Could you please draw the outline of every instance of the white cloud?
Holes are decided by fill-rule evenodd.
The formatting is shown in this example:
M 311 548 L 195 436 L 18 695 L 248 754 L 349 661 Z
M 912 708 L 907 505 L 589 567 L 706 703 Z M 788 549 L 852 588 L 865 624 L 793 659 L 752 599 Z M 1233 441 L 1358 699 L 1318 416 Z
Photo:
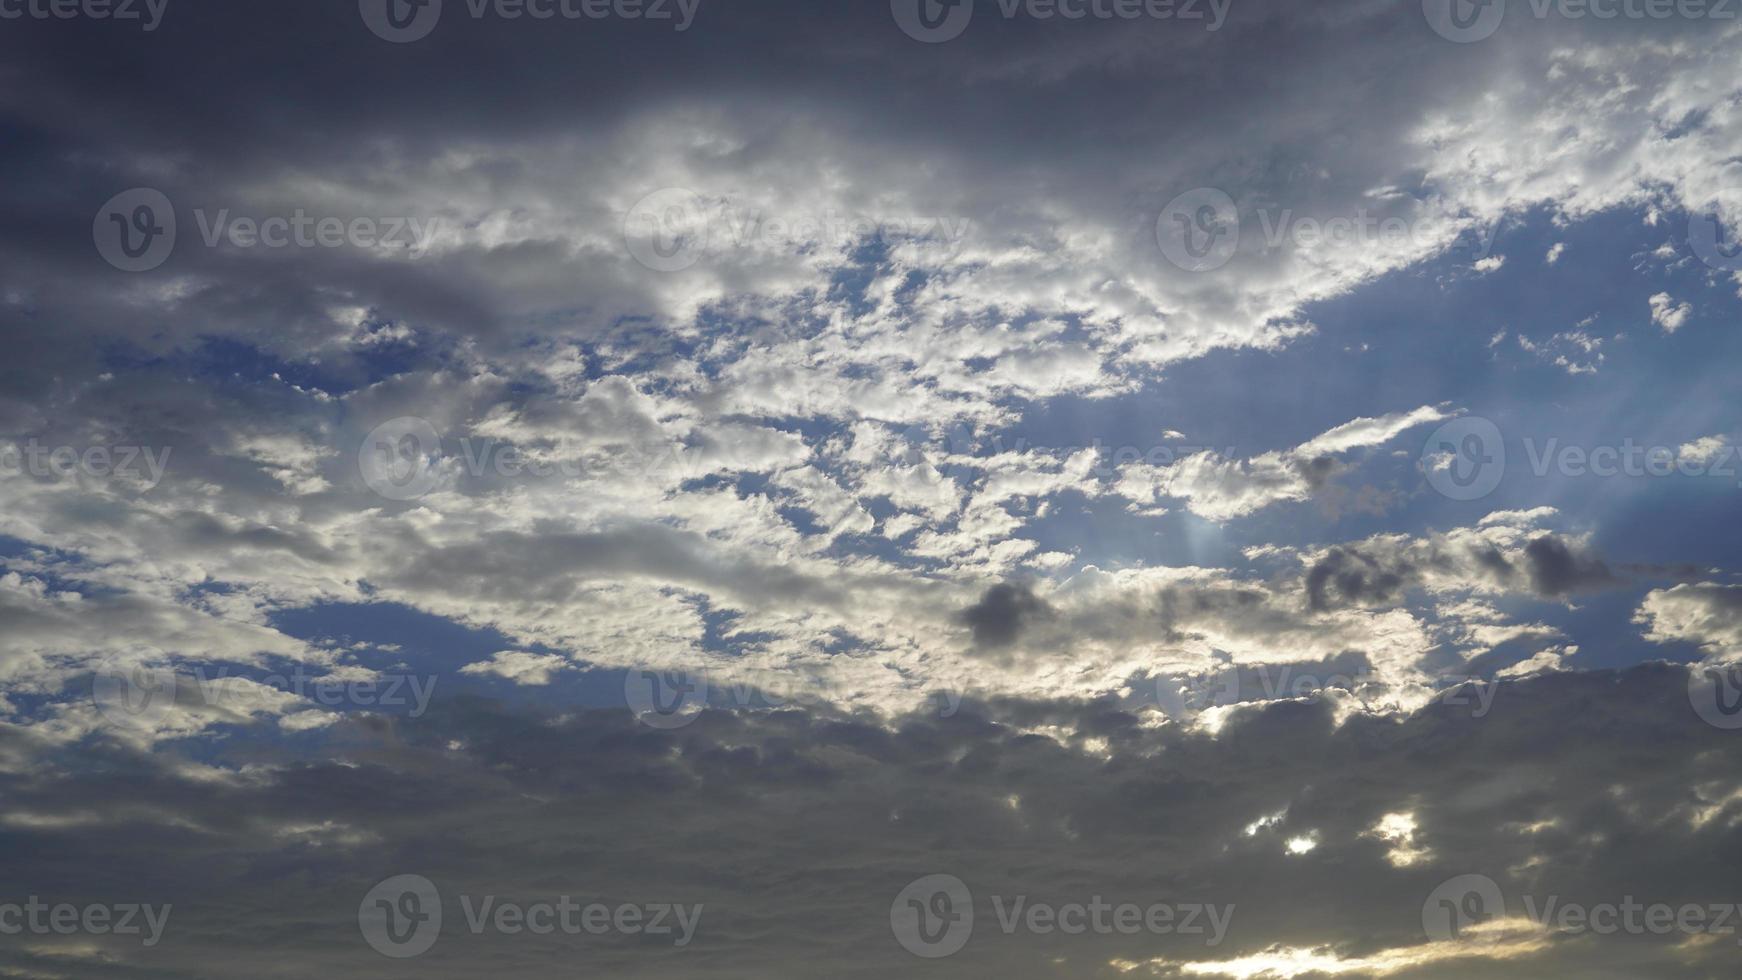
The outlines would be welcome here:
M 1375 418 L 1358 418 L 1334 428 L 1290 450 L 1267 453 L 1243 460 L 1227 459 L 1215 451 L 1198 452 L 1168 466 L 1132 464 L 1123 468 L 1114 491 L 1142 506 L 1160 497 L 1184 498 L 1190 511 L 1209 520 L 1224 521 L 1242 517 L 1276 503 L 1305 501 L 1336 472 L 1340 465 L 1333 459 L 1359 449 L 1382 445 L 1411 428 L 1449 417 L 1443 409 L 1424 406 Z
M 1659 325 L 1667 333 L 1674 333 L 1686 322 L 1692 312 L 1691 304 L 1684 302 L 1677 303 L 1667 292 L 1661 292 L 1649 297 L 1652 323 Z
M 1677 460 L 1704 466 L 1720 459 L 1725 452 L 1731 449 L 1731 444 L 1727 437 L 1722 435 L 1712 435 L 1698 439 L 1683 445 L 1677 451 Z
M 1714 583 L 1690 583 L 1653 591 L 1646 595 L 1635 617 L 1635 621 L 1646 627 L 1645 638 L 1654 643 L 1687 642 L 1697 645 L 1707 656 L 1718 658 L 1742 658 L 1742 586 L 1731 586 Z
M 1541 360 L 1549 362 L 1573 375 L 1595 374 L 1607 358 L 1601 349 L 1604 342 L 1602 338 L 1595 337 L 1581 329 L 1558 333 L 1541 343 L 1534 342 L 1522 334 L 1517 337 L 1520 348 Z
M 569 661 L 558 655 L 544 655 L 521 651 L 499 651 L 488 660 L 467 665 L 461 669 L 461 674 L 494 675 L 513 681 L 518 684 L 533 686 L 545 686 L 550 684 L 558 672 L 573 666 Z

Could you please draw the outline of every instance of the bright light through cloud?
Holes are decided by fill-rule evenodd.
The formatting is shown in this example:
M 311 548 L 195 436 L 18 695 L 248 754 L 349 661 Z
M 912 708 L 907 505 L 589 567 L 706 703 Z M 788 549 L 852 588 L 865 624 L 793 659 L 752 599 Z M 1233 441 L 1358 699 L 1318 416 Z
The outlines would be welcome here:
M 1474 968 L 1491 970 L 1510 960 L 1530 960 L 1549 949 L 1550 940 L 1529 924 L 1509 923 L 1462 943 L 1427 945 L 1387 949 L 1363 956 L 1344 956 L 1328 948 L 1273 947 L 1257 954 L 1221 961 L 1124 963 L 1124 973 L 1144 968 L 1163 976 L 1168 969 L 1187 976 L 1225 977 L 1234 980 L 1293 980 L 1300 977 L 1352 975 L 1386 977 L 1416 973 L 1446 963 L 1477 960 Z

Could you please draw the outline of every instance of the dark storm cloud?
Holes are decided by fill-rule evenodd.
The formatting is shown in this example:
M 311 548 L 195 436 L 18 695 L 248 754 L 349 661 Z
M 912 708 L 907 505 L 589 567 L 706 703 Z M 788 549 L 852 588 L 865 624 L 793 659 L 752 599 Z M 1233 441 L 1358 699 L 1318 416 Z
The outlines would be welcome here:
M 625 314 L 655 312 L 663 284 L 627 262 L 618 242 L 624 211 L 642 192 L 621 144 L 651 125 L 710 125 L 733 135 L 718 145 L 670 147 L 692 169 L 755 185 L 812 154 L 800 136 L 814 129 L 848 156 L 868 161 L 885 184 L 1020 242 L 1042 232 L 1026 216 L 1000 227 L 1000 217 L 1038 193 L 1031 174 L 1057 168 L 1045 192 L 1101 226 L 1131 230 L 1185 188 L 1234 176 L 1225 161 L 1245 154 L 1216 148 L 1230 118 L 1249 118 L 1254 99 L 1271 106 L 1278 141 L 1386 147 L 1489 55 L 1441 43 L 1417 17 L 1328 16 L 1290 4 L 1235 4 L 1230 24 L 1214 33 L 1154 19 L 1073 22 L 991 17 L 947 46 L 920 45 L 901 33 L 885 3 L 705 3 L 685 32 L 646 20 L 473 19 L 466 3 L 450 0 L 437 31 L 415 44 L 389 44 L 368 31 L 354 3 L 179 3 L 151 34 L 104 21 L 10 22 L 0 41 L 12 83 L 0 97 L 0 213 L 1 279 L 28 302 L 0 305 L 0 324 L 23 331 L 36 311 L 52 310 L 59 332 L 157 352 L 223 335 L 296 357 L 333 340 L 333 304 L 379 309 L 383 317 L 482 339 L 500 351 L 553 328 L 593 336 Z M 553 200 L 596 240 L 547 229 L 516 243 L 472 242 L 411 263 L 356 249 L 286 249 L 267 256 L 199 246 L 194 209 L 257 216 L 310 207 L 343 217 L 403 217 L 475 229 L 481 212 L 520 214 L 537 201 Z M 195 279 L 160 308 L 128 300 L 140 283 L 103 266 L 90 247 L 91 217 L 109 196 L 133 186 L 158 187 L 177 205 L 182 239 L 164 272 Z M 1389 78 L 1387 98 L 1337 123 L 1317 89 L 1347 83 L 1325 66 L 1360 61 Z M 95 348 L 30 344 L 9 352 L 39 365 L 95 369 Z M 1248 177 L 1272 184 L 1293 168 L 1293 159 L 1258 157 Z M 1259 83 L 1243 66 L 1258 60 L 1298 80 L 1283 90 Z M 1138 230 L 1133 270 L 1154 275 L 1153 236 Z M 1131 160 L 1176 161 L 1172 174 L 1133 170 Z M 19 372 L 17 391 L 39 391 L 45 371 Z M 541 159 L 555 145 L 572 156 Z M 1092 189 L 1118 174 L 1110 193 Z
M 1337 596 L 1346 603 L 1361 604 L 1372 601 L 1387 601 L 1395 598 L 1405 583 L 1407 570 L 1388 570 L 1381 568 L 1373 557 L 1342 548 L 1335 548 L 1311 568 L 1306 576 L 1306 585 L 1311 606 L 1316 610 L 1332 609 L 1337 603 Z
M 24 974 L 73 965 L 78 976 L 222 977 L 296 969 L 329 977 L 533 975 L 555 968 L 629 976 L 787 976 L 890 976 L 1114 976 L 1109 959 L 1227 960 L 1279 945 L 1325 948 L 1345 957 L 1423 945 L 1420 907 L 1439 882 L 1461 874 L 1488 874 L 1514 897 L 1558 895 L 1563 902 L 1718 902 L 1738 899 L 1729 870 L 1742 851 L 1732 788 L 1742 782 L 1731 733 L 1706 726 L 1689 706 L 1685 670 L 1655 665 L 1618 674 L 1554 675 L 1504 685 L 1487 717 L 1439 704 L 1406 719 L 1356 717 L 1338 728 L 1323 700 L 1240 710 L 1215 740 L 1092 703 L 994 702 L 947 719 L 917 715 L 887 726 L 847 714 L 707 712 L 682 731 L 654 732 L 615 710 L 551 716 L 489 701 L 446 701 L 422 720 L 351 720 L 329 734 L 314 753 L 242 740 L 218 750 L 224 763 L 249 769 L 217 778 L 174 750 L 143 757 L 95 739 L 58 753 L 58 774 L 0 774 L 9 819 L 0 835 L 10 890 L 68 901 L 174 902 L 167 938 L 153 951 L 99 943 L 116 958 L 103 963 L 51 942 L 0 948 L 0 962 Z M 600 937 L 468 934 L 458 895 L 706 904 L 695 942 L 685 950 Z M 1237 907 L 1226 941 L 1214 949 L 1183 937 L 1002 934 L 989 897 L 1023 895 L 1034 901 L 1218 902 Z M 1735 955 L 1729 944 L 1677 949 L 1664 940 L 1582 937 L 1515 961 L 1480 961 L 1481 976 L 1702 977 Z M 912 958 L 889 935 L 889 904 L 909 880 L 940 871 L 962 877 L 979 899 L 976 934 L 964 952 L 934 964 Z M 437 947 L 409 962 L 384 960 L 363 942 L 355 918 L 361 896 L 379 880 L 421 873 L 443 889 L 449 918 Z M 1389 813 L 1412 813 L 1423 858 L 1398 868 L 1372 829 Z M 0 759 L 31 737 L 0 730 Z M 1290 856 L 1283 842 L 1310 834 L 1318 847 Z

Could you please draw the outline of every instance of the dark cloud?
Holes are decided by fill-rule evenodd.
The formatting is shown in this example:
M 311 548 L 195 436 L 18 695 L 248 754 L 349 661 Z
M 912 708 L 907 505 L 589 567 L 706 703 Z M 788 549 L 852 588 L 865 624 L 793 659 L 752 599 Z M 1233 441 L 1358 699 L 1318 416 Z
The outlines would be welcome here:
M 1340 473 L 1348 467 L 1335 457 L 1327 455 L 1321 455 L 1310 458 L 1304 458 L 1293 462 L 1294 467 L 1308 487 L 1315 492 L 1322 490 Z
M 1600 558 L 1576 552 L 1563 541 L 1551 536 L 1544 536 L 1531 541 L 1525 549 L 1531 586 L 1538 594 L 1548 597 L 1557 597 L 1609 588 L 1622 583 Z
M 1406 570 L 1389 570 L 1382 568 L 1374 557 L 1337 547 L 1332 550 L 1309 570 L 1306 577 L 1306 586 L 1311 607 L 1315 610 L 1326 610 L 1341 605 L 1360 605 L 1394 600 L 1406 585 Z
M 1002 583 L 989 588 L 977 602 L 962 611 L 961 619 L 971 630 L 976 645 L 986 648 L 1003 648 L 1014 644 L 1030 624 L 1052 618 L 1054 612 L 1048 603 L 1034 593 L 1032 586 L 1024 583 Z
M 995 702 L 946 718 L 919 714 L 888 725 L 838 712 L 708 712 L 679 732 L 651 731 L 617 710 L 550 716 L 494 701 L 447 701 L 424 719 L 351 720 L 307 748 L 234 741 L 211 760 L 248 770 L 217 778 L 180 750 L 141 755 L 95 740 L 61 752 L 58 773 L 2 774 L 9 890 L 67 901 L 174 902 L 167 938 L 152 951 L 105 943 L 106 963 L 54 940 L 0 949 L 0 963 L 24 976 L 57 967 L 80 976 L 213 978 L 296 969 L 336 977 L 540 975 L 556 965 L 620 976 L 1112 976 L 1111 959 L 1229 960 L 1280 944 L 1357 954 L 1423 946 L 1420 906 L 1442 880 L 1486 873 L 1513 897 L 1559 895 L 1562 902 L 1734 901 L 1727 870 L 1742 853 L 1737 812 L 1725 789 L 1742 779 L 1728 733 L 1706 726 L 1687 705 L 1686 671 L 1657 665 L 1617 674 L 1556 675 L 1503 685 L 1485 718 L 1447 702 L 1402 719 L 1355 717 L 1338 727 L 1325 700 L 1240 709 L 1216 739 L 1093 703 Z M 686 950 L 602 937 L 468 934 L 458 895 L 706 904 L 697 940 Z M 1177 937 L 1002 934 L 989 902 L 992 894 L 1042 901 L 1203 901 L 1235 904 L 1233 926 L 1219 948 Z M 1482 976 L 1702 977 L 1722 968 L 1734 950 L 1631 937 L 1583 937 L 1520 960 L 1481 961 Z M 981 902 L 975 938 L 961 954 L 934 965 L 909 957 L 889 935 L 889 903 L 909 880 L 940 871 L 966 880 Z M 403 872 L 429 876 L 445 893 L 449 923 L 433 951 L 400 964 L 365 946 L 354 918 L 361 896 L 378 881 Z M 1387 813 L 1413 814 L 1418 862 L 1397 868 L 1372 830 Z M 2 729 L 0 759 L 19 748 L 29 734 Z M 1292 856 L 1284 842 L 1311 835 L 1318 847 Z
M 1484 590 L 1510 591 L 1520 585 L 1519 572 L 1529 593 L 1545 599 L 1617 587 L 1626 583 L 1599 557 L 1589 552 L 1588 546 L 1551 534 L 1541 534 L 1509 556 L 1501 547 L 1476 537 L 1432 537 L 1415 541 L 1382 538 L 1329 548 L 1305 573 L 1304 583 L 1310 609 L 1321 611 L 1347 607 L 1398 604 L 1409 590 L 1434 582 Z

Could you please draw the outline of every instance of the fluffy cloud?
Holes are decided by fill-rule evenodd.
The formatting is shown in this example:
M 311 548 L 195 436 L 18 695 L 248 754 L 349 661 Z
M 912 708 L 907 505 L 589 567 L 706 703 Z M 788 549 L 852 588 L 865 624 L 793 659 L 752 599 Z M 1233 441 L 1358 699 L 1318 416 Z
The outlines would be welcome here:
M 1194 454 L 1166 467 L 1140 463 L 1125 467 L 1115 491 L 1139 504 L 1163 497 L 1183 498 L 1192 512 L 1211 520 L 1227 520 L 1245 516 L 1275 503 L 1307 500 L 1343 469 L 1339 457 L 1357 449 L 1382 445 L 1413 427 L 1448 417 L 1439 408 L 1425 407 L 1375 418 L 1359 418 L 1338 426 L 1290 450 L 1262 454 L 1246 460 L 1230 460 L 1212 451 Z
M 1673 333 L 1686 323 L 1692 312 L 1691 304 L 1684 302 L 1678 302 L 1667 293 L 1660 292 L 1651 296 L 1649 301 L 1652 322 L 1660 327 L 1667 333 Z
M 1727 659 L 1742 655 L 1742 587 L 1708 583 L 1688 583 L 1665 590 L 1654 590 L 1646 596 L 1638 612 L 1637 621 L 1646 627 L 1646 638 L 1656 643 L 1685 642 L 1695 644 L 1705 654 L 1714 658 Z

